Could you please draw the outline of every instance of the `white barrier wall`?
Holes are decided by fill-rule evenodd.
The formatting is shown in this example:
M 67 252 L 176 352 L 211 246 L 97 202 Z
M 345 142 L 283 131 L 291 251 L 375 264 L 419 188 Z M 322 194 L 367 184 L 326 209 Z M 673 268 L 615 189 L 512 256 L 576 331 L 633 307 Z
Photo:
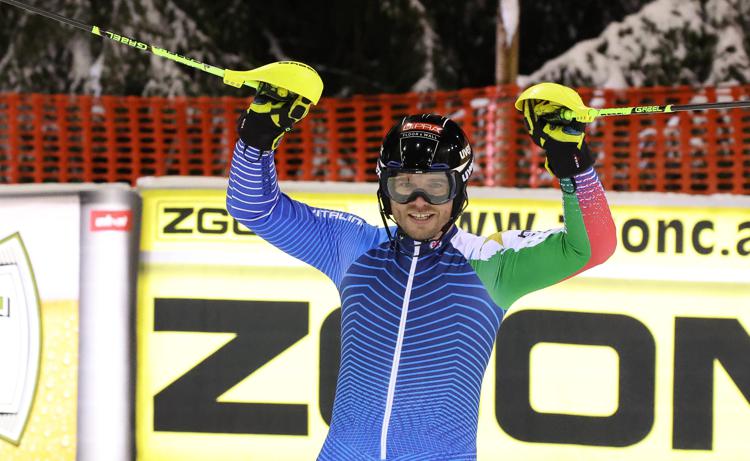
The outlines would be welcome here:
M 133 336 L 134 324 L 135 281 L 137 270 L 137 251 L 140 228 L 140 198 L 129 188 L 104 187 L 81 194 L 81 246 L 79 348 L 80 352 L 78 429 L 79 461 L 118 460 L 130 460 L 133 456 L 134 442 L 132 436 L 133 425 L 134 365 L 135 346 Z

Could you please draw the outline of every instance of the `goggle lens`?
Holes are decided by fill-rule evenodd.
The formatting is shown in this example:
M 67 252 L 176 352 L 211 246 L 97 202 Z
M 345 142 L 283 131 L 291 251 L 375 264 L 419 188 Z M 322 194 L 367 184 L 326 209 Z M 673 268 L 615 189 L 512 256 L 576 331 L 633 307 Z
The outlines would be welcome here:
M 438 172 L 410 173 L 398 173 L 387 178 L 385 191 L 388 197 L 396 202 L 400 204 L 405 204 L 415 200 L 418 196 L 422 196 L 425 200 L 431 204 L 436 205 L 444 204 L 455 198 L 455 182 L 452 177 L 446 172 Z

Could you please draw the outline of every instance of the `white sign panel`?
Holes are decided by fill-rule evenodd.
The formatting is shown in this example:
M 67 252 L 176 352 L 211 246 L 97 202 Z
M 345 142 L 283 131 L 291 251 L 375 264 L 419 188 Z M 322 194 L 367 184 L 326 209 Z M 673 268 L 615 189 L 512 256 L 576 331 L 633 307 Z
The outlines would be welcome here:
M 18 233 L 0 241 L 0 297 L 2 301 L 2 308 L 0 312 L 0 378 L 0 436 L 14 442 L 19 440 L 28 419 L 39 373 L 40 337 L 40 312 L 33 274 L 23 243 Z

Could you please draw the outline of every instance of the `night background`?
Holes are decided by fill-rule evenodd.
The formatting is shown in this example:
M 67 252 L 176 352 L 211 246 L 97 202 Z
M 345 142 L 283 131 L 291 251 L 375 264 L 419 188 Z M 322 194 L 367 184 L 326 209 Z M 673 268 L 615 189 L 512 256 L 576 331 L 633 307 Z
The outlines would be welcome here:
M 200 1 L 194 0 L 101 1 L 97 0 L 55 1 L 39 0 L 29 3 L 67 17 L 173 51 L 218 67 L 241 70 L 280 60 L 298 60 L 309 64 L 320 73 L 325 84 L 324 96 L 342 97 L 357 94 L 395 93 L 489 86 L 495 83 L 496 24 L 500 2 L 487 0 L 452 2 L 432 0 L 343 1 L 315 2 L 284 0 L 274 2 L 235 0 Z M 521 0 L 519 4 L 518 43 L 518 71 L 522 85 L 546 79 L 574 86 L 622 87 L 626 86 L 743 84 L 750 80 L 750 35 L 750 2 L 738 0 L 620 0 L 541 1 Z M 90 36 L 84 32 L 3 4 L 0 26 L 0 91 L 90 94 L 145 95 L 241 95 L 239 91 L 224 86 L 218 79 L 175 63 Z

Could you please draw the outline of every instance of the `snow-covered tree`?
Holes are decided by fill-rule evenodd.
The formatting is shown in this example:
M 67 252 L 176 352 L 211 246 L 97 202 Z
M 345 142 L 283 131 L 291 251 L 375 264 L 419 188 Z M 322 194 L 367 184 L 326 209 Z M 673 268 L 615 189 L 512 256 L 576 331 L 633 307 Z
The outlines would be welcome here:
M 642 10 L 608 26 L 599 37 L 578 43 L 568 51 L 544 64 L 541 68 L 527 76 L 519 78 L 519 84 L 524 86 L 541 81 L 553 81 L 572 86 L 615 88 L 662 85 L 707 85 L 742 84 L 750 82 L 750 4 L 747 0 L 656 0 L 646 5 Z
M 494 20 L 494 0 L 473 0 L 466 2 L 445 2 L 433 0 L 384 0 L 380 2 L 353 2 L 349 0 L 333 0 L 322 3 L 297 0 L 211 0 L 67 0 L 63 2 L 48 0 L 29 0 L 34 6 L 181 54 L 218 67 L 246 70 L 274 61 L 292 59 L 308 63 L 320 72 L 326 85 L 325 95 L 346 96 L 353 94 L 416 91 L 487 85 L 493 82 Z M 226 87 L 215 77 L 92 35 L 85 32 L 4 4 L 0 5 L 0 91 L 63 93 L 157 95 L 246 94 Z
M 107 40 L 103 40 L 85 32 L 2 4 L 0 43 L 8 43 L 0 59 L 0 87 L 1 91 L 83 93 L 180 95 L 195 90 L 206 77 L 195 75 L 199 73 L 168 60 Z M 60 2 L 45 0 L 35 2 L 34 6 L 150 44 L 212 64 L 216 63 L 218 54 L 210 39 L 200 28 L 200 24 L 187 15 L 178 4 L 170 0 L 117 0 L 103 4 L 97 0 L 68 0 L 61 7 Z M 235 57 L 222 53 L 223 61 L 236 61 Z
M 184 55 L 217 67 L 246 70 L 277 60 L 299 60 L 314 66 L 324 79 L 326 96 L 467 88 L 492 85 L 495 81 L 496 24 L 500 0 L 384 0 L 380 1 L 228 0 L 24 0 L 37 7 Z M 575 86 L 615 87 L 649 85 L 747 83 L 750 30 L 750 0 L 621 0 L 601 9 L 601 0 L 513 0 L 520 6 L 519 39 L 519 71 L 529 76 L 518 81 L 520 85 L 548 79 Z M 0 4 L 0 92 L 25 92 L 138 95 L 247 95 L 246 89 L 238 90 L 226 86 L 216 77 L 134 49 L 5 4 Z M 558 55 L 582 36 L 591 38 Z

